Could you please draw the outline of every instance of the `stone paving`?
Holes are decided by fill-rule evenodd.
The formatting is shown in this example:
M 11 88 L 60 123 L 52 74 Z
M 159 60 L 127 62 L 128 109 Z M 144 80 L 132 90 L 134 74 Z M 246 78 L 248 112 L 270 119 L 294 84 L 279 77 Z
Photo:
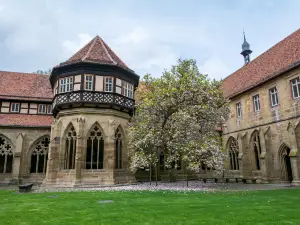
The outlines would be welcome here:
M 63 188 L 45 187 L 34 185 L 32 192 L 36 193 L 45 192 L 56 192 L 91 191 L 141 191 L 146 190 L 155 191 L 160 190 L 183 191 L 205 191 L 209 192 L 220 191 L 237 191 L 260 190 L 288 189 L 295 188 L 300 188 L 300 184 L 254 184 L 232 183 L 205 183 L 198 181 L 189 181 L 188 186 L 186 186 L 186 182 L 180 181 L 182 182 L 174 182 L 170 183 L 164 182 L 158 182 L 157 187 L 154 181 L 150 186 L 149 182 L 140 183 L 140 182 L 134 185 L 102 186 L 83 187 L 69 188 Z M 18 186 L 6 186 L 2 185 L 4 186 L 0 186 L 0 190 L 18 190 Z

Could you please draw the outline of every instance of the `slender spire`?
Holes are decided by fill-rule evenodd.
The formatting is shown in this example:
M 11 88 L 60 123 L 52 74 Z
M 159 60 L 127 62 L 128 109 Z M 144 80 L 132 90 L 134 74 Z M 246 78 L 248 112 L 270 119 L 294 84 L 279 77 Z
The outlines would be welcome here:
M 250 49 L 250 45 L 246 40 L 245 31 L 243 30 L 244 41 L 242 45 L 242 51 L 241 53 L 244 57 L 245 64 L 248 64 L 250 61 L 250 55 L 252 52 Z

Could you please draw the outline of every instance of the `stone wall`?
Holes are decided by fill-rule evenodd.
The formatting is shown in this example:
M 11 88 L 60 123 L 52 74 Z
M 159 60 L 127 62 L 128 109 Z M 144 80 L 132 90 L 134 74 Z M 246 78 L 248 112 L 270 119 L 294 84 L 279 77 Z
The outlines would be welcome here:
M 290 81 L 300 75 L 300 69 L 294 69 L 289 72 L 284 74 L 279 77 L 238 96 L 231 99 L 230 106 L 231 113 L 228 120 L 223 126 L 223 144 L 225 149 L 229 151 L 229 140 L 233 138 L 238 141 L 239 149 L 239 171 L 228 171 L 228 173 L 241 177 L 255 177 L 259 180 L 267 182 L 283 181 L 287 181 L 286 170 L 285 155 L 286 149 L 290 149 L 288 155 L 291 163 L 293 182 L 299 182 L 299 170 L 300 166 L 299 161 L 300 135 L 299 121 L 300 111 L 300 98 L 293 99 L 291 89 Z M 258 171 L 255 165 L 256 161 L 254 154 L 253 136 L 258 133 L 260 141 L 260 147 L 261 151 L 259 155 L 260 167 Z M 269 93 L 269 89 L 276 86 L 278 94 L 279 105 L 271 108 Z M 258 112 L 254 112 L 253 108 L 253 96 L 259 94 L 261 110 Z M 241 101 L 242 109 L 242 114 L 241 118 L 237 118 L 236 111 L 236 104 Z M 227 166 L 230 170 L 229 162 Z

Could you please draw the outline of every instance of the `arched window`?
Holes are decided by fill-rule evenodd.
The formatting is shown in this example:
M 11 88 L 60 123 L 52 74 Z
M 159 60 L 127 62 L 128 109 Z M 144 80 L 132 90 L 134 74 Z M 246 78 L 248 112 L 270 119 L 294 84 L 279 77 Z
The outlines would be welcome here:
M 100 126 L 96 124 L 97 125 L 94 125 L 89 133 L 89 136 L 87 140 L 86 159 L 86 169 L 103 169 L 104 167 L 104 144 L 103 135 L 100 129 Z
M 12 144 L 6 137 L 2 136 L 0 136 L 0 173 L 11 173 L 12 171 L 13 153 L 13 148 Z
M 253 146 L 255 160 L 256 166 L 257 171 L 258 170 L 260 170 L 260 158 L 261 150 L 260 139 L 258 131 L 257 133 L 256 131 L 253 137 L 253 144 L 252 142 Z
M 75 169 L 75 163 L 76 145 L 77 135 L 73 125 L 70 125 L 65 135 L 65 156 L 64 169 Z
M 45 136 L 47 137 L 42 137 L 33 147 L 31 154 L 31 162 L 30 173 L 46 173 L 46 167 L 48 154 L 49 148 L 49 142 L 50 144 L 49 136 Z
M 231 138 L 229 145 L 229 153 L 230 165 L 230 169 L 233 170 L 239 170 L 239 157 L 238 159 L 239 152 L 239 148 L 237 140 L 233 138 Z
M 120 129 L 118 128 L 115 133 L 115 168 L 117 169 L 121 169 L 122 167 L 122 152 L 123 148 L 122 135 Z

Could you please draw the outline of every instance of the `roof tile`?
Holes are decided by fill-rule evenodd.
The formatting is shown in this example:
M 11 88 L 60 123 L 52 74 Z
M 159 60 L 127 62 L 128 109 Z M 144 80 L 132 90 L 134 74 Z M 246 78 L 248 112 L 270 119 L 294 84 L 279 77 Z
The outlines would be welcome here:
M 50 116 L 44 115 L 39 115 L 19 114 L 0 114 L 0 126 L 12 126 L 31 127 L 50 127 L 53 120 L 53 117 L 49 115 Z

